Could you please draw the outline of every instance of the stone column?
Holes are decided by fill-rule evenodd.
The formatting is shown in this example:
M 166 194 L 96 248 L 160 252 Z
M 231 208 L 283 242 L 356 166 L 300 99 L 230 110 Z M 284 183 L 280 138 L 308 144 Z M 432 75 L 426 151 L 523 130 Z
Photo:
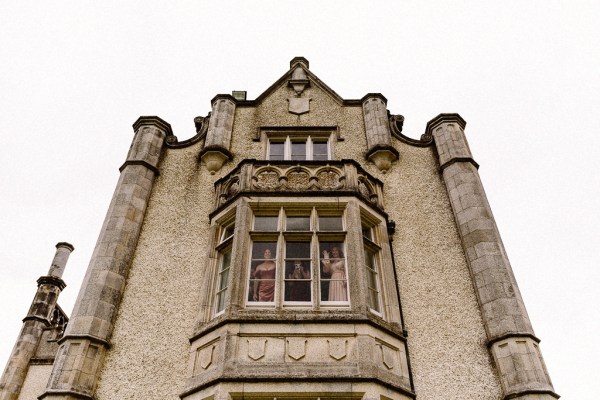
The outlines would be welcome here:
M 121 174 L 118 182 L 87 271 L 73 313 L 59 347 L 51 376 L 46 391 L 40 398 L 51 399 L 92 399 L 104 356 L 110 345 L 109 341 L 120 302 L 123 294 L 131 260 L 134 254 L 155 177 L 158 173 L 158 165 L 166 137 L 172 134 L 170 125 L 157 117 L 141 117 L 133 124 L 135 135 L 126 160 L 120 169 Z
M 428 123 L 426 134 L 433 136 L 441 170 L 460 235 L 487 334 L 488 344 L 498 372 L 506 399 L 552 399 L 560 397 L 555 393 L 538 346 L 539 340 L 535 336 L 479 176 L 477 164 L 473 158 L 464 134 L 465 121 L 457 114 L 441 114 Z
M 70 254 L 75 249 L 69 243 L 61 242 L 56 245 L 56 252 L 47 276 L 43 276 L 38 279 L 38 288 L 28 313 L 24 319 L 22 328 L 7 364 L 6 368 L 0 380 L 0 400 L 17 400 L 27 374 L 29 363 L 36 351 L 43 333 L 43 329 L 51 325 L 51 318 L 60 293 L 66 285 L 61 278 Z
M 204 147 L 199 156 L 201 160 L 206 166 L 209 172 L 213 174 L 220 170 L 222 166 L 226 161 L 231 160 L 233 156 L 230 151 L 230 145 L 236 105 L 236 100 L 230 95 L 216 95 L 212 101 L 212 110 L 210 118 L 209 125 Z
M 398 159 L 399 153 L 392 145 L 390 128 L 386 105 L 388 100 L 382 95 L 378 93 L 371 93 L 364 96 L 361 100 L 362 101 L 368 150 L 366 158 L 374 163 L 381 172 L 386 173 L 391 167 L 392 163 Z

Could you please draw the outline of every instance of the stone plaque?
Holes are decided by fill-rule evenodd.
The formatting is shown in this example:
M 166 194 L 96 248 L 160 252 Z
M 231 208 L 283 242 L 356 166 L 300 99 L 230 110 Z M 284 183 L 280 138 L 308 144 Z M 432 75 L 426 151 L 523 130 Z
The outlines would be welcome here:
M 211 345 L 203 348 L 199 350 L 198 355 L 198 362 L 199 366 L 203 369 L 207 369 L 212 363 L 215 346 Z
M 248 339 L 248 357 L 255 361 L 259 360 L 265 356 L 266 342 L 268 341 L 265 339 Z
M 290 98 L 288 99 L 289 103 L 289 112 L 298 115 L 309 112 L 309 107 L 310 99 L 308 98 Z
M 397 351 L 385 345 L 381 344 L 378 346 L 380 346 L 382 353 L 382 361 L 386 368 L 391 370 L 392 369 L 393 369 L 396 363 L 395 360 Z
M 305 339 L 291 338 L 287 339 L 288 347 L 288 356 L 295 360 L 299 360 L 306 355 L 306 346 L 307 340 Z
M 347 356 L 347 339 L 331 339 L 327 340 L 329 348 L 329 355 L 336 360 L 340 360 Z

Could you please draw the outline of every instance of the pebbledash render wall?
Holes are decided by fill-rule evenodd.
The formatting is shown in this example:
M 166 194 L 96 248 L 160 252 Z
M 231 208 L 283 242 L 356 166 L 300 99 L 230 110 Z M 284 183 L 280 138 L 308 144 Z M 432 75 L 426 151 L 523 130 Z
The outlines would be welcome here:
M 366 171 L 384 182 L 385 210 L 396 223 L 393 245 L 403 311 L 408 334 L 408 347 L 416 394 L 422 399 L 501 399 L 501 387 L 486 348 L 485 332 L 446 191 L 438 167 L 433 147 L 415 147 L 393 139 L 393 145 L 400 153 L 400 159 L 387 174 L 381 173 L 373 164 L 364 162 L 367 147 L 363 111 L 361 105 L 343 106 L 315 84 L 305 90 L 306 96 L 311 98 L 310 112 L 300 115 L 289 114 L 287 100 L 294 92 L 284 82 L 257 106 L 236 108 L 231 143 L 234 159 L 212 176 L 200 164 L 197 158 L 203 143 L 180 149 L 167 149 L 159 167 L 160 173 L 155 182 L 111 341 L 112 345 L 101 372 L 97 393 L 97 399 L 131 398 L 178 399 L 187 374 L 189 338 L 195 320 L 201 279 L 209 279 L 204 268 L 208 252 L 209 215 L 214 203 L 213 183 L 229 173 L 243 158 L 264 159 L 264 144 L 253 140 L 261 126 L 338 126 L 342 141 L 335 142 L 333 159 L 357 159 Z

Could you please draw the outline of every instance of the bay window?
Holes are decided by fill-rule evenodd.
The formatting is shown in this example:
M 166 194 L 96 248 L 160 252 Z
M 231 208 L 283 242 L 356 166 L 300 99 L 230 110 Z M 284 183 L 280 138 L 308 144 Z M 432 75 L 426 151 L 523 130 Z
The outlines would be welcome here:
M 228 310 L 229 304 L 233 305 L 231 312 L 259 312 L 263 309 L 296 311 L 302 313 L 319 310 L 353 312 L 365 312 L 390 321 L 390 310 L 397 310 L 397 302 L 386 221 L 372 209 L 352 198 L 321 198 L 317 201 L 293 201 L 283 198 L 262 198 L 242 199 L 234 207 L 224 210 L 216 220 L 211 315 L 216 316 Z
M 343 216 L 314 208 L 281 207 L 276 215 L 272 212 L 264 214 L 257 212 L 253 221 L 253 229 L 250 233 L 252 241 L 247 290 L 247 306 L 349 306 L 346 262 L 344 254 L 345 232 L 343 228 Z

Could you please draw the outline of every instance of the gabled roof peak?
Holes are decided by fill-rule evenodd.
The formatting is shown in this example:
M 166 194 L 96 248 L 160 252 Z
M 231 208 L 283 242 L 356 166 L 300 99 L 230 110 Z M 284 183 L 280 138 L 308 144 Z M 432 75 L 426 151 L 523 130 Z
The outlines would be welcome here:
M 309 62 L 306 58 L 299 56 L 295 57 L 290 61 L 290 69 L 293 69 L 296 64 L 300 64 L 306 68 L 307 69 L 309 69 Z

